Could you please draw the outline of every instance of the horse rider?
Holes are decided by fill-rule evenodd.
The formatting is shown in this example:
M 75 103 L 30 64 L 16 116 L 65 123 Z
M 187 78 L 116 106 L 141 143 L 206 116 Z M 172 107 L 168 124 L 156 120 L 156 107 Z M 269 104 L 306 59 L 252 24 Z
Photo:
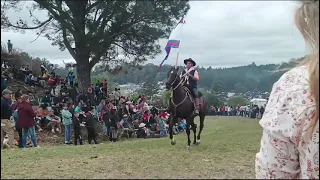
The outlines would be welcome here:
M 195 114 L 197 115 L 199 114 L 200 106 L 200 102 L 198 90 L 197 84 L 199 80 L 199 74 L 197 70 L 195 69 L 196 63 L 195 61 L 190 58 L 184 60 L 184 64 L 186 65 L 186 69 L 183 72 L 183 74 L 186 74 L 185 78 L 186 80 L 186 84 L 192 91 L 194 95 L 195 99 Z

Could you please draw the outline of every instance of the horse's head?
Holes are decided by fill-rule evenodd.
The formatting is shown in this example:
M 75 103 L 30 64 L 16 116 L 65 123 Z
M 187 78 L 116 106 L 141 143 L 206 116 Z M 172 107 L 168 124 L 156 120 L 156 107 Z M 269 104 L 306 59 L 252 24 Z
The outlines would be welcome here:
M 176 68 L 172 67 L 174 68 L 171 68 L 167 75 L 167 80 L 165 84 L 166 84 L 166 89 L 168 90 L 174 88 L 174 86 L 175 86 L 179 83 L 180 79 L 179 75 L 178 74 L 179 69 L 178 67 Z

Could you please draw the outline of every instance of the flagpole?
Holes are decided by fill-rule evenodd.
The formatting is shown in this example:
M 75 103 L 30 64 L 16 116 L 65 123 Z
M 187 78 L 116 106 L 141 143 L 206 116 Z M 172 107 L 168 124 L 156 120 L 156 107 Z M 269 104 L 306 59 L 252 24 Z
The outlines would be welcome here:
M 176 58 L 175 67 L 176 70 L 177 68 L 179 55 L 179 50 L 178 50 Z
M 175 69 L 177 69 L 179 56 L 180 48 L 180 46 L 182 38 L 182 27 L 180 30 L 180 41 L 178 51 L 177 53 L 175 65 Z M 185 20 L 185 15 L 182 17 L 183 21 Z

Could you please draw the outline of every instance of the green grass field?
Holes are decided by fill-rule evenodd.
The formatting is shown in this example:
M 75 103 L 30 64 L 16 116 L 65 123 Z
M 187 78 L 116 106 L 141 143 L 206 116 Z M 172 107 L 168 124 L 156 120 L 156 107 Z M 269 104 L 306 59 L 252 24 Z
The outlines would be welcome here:
M 171 146 L 169 138 L 149 139 L 142 140 L 126 141 L 96 145 L 72 146 L 40 147 L 40 149 L 36 149 L 32 148 L 24 150 L 19 149 L 9 150 L 5 150 L 1 152 L 1 178 L 95 178 L 201 178 L 254 178 L 254 161 L 256 152 L 259 150 L 259 145 L 261 134 L 261 130 L 257 120 L 237 117 L 207 117 L 200 145 L 192 145 L 191 149 L 187 150 L 186 146 L 187 140 L 185 133 L 181 133 L 175 137 L 177 143 L 175 146 Z

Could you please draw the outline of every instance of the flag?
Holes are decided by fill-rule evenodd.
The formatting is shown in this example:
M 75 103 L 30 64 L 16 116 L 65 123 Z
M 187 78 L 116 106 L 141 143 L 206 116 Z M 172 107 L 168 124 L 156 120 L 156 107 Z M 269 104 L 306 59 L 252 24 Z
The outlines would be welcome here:
M 180 39 L 182 38 L 178 36 L 182 34 L 178 32 L 180 31 L 181 33 L 181 29 L 183 25 L 184 23 L 185 25 L 185 20 L 186 19 L 182 18 L 175 27 L 173 31 L 171 33 L 169 37 L 169 39 L 167 43 L 165 48 L 166 54 L 165 58 L 164 59 L 159 66 L 158 69 L 159 71 L 162 67 L 162 66 L 164 63 L 168 58 L 171 51 L 171 48 L 179 48 L 180 44 Z

